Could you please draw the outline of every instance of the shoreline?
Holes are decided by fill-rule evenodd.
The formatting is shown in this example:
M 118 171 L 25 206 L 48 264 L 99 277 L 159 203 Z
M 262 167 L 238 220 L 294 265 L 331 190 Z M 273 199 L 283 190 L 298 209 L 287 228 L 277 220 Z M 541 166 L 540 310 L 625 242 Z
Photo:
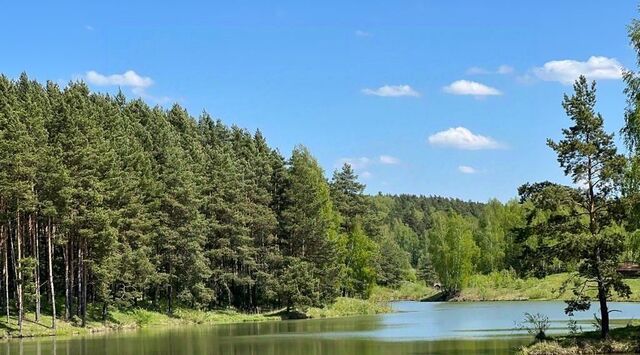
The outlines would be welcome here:
M 640 352 L 640 341 L 637 336 L 640 331 L 640 325 L 636 322 L 623 327 L 612 328 L 610 332 L 610 338 L 605 340 L 601 339 L 597 331 L 590 331 L 574 335 L 568 335 L 552 336 L 545 340 L 532 343 L 519 349 L 518 354 L 523 355 L 561 355 L 584 354 L 602 354 L 606 353 L 627 354 L 636 354 Z
M 528 302 L 563 301 L 570 298 L 568 292 L 560 294 L 557 290 L 562 282 L 567 279 L 567 274 L 556 274 L 540 279 L 529 279 L 505 278 L 499 275 L 478 275 L 455 297 L 445 300 L 436 298 L 438 291 L 421 283 L 413 282 L 404 282 L 394 289 L 376 286 L 367 300 L 340 297 L 333 303 L 321 308 L 311 307 L 302 312 L 293 312 L 285 315 L 282 310 L 256 314 L 244 313 L 229 309 L 225 310 L 204 311 L 179 308 L 170 316 L 161 312 L 142 309 L 124 310 L 112 309 L 106 323 L 99 320 L 90 320 L 84 328 L 79 326 L 79 320 L 75 318 L 68 322 L 57 319 L 58 328 L 54 331 L 50 328 L 51 316 L 43 314 L 39 323 L 34 322 L 34 313 L 25 314 L 23 336 L 18 335 L 17 318 L 11 317 L 8 324 L 5 317 L 0 317 L 0 338 L 5 341 L 23 338 L 77 336 L 144 329 L 158 329 L 194 325 L 219 325 L 255 322 L 281 321 L 291 319 L 318 319 L 380 314 L 392 312 L 390 303 L 402 301 L 431 302 Z M 609 301 L 616 302 L 640 302 L 640 280 L 627 280 L 634 292 L 630 299 L 615 297 Z
M 33 313 L 26 313 L 23 323 L 23 335 L 18 334 L 17 318 L 12 316 L 7 324 L 6 317 L 0 318 L 0 332 L 5 332 L 0 337 L 3 342 L 12 340 L 45 337 L 71 337 L 146 329 L 159 329 L 186 326 L 209 325 L 213 326 L 233 324 L 312 319 L 325 319 L 388 313 L 392 311 L 388 301 L 380 302 L 340 297 L 333 303 L 322 308 L 311 307 L 304 312 L 297 311 L 286 313 L 282 310 L 256 314 L 244 313 L 233 310 L 202 311 L 187 309 L 177 309 L 173 315 L 142 309 L 126 311 L 115 310 L 110 313 L 109 319 L 105 322 L 93 320 L 87 322 L 87 327 L 80 327 L 78 319 L 66 321 L 56 318 L 56 330 L 51 329 L 51 316 L 43 314 L 37 323 Z

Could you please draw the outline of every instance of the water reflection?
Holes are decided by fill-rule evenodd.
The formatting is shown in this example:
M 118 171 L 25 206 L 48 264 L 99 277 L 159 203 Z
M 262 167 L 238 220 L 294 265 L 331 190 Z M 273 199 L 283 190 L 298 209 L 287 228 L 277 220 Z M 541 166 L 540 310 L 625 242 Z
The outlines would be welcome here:
M 0 344 L 0 353 L 21 355 L 42 354 L 66 355 L 71 354 L 92 355 L 115 354 L 131 355 L 136 354 L 162 354 L 181 355 L 185 354 L 284 355 L 296 354 L 317 355 L 367 354 L 371 355 L 394 354 L 511 354 L 515 348 L 530 341 L 530 337 L 523 337 L 514 327 L 514 323 L 521 319 L 524 312 L 539 312 L 548 315 L 553 321 L 558 331 L 565 329 L 567 318 L 563 312 L 564 304 L 560 302 L 497 302 L 475 303 L 428 303 L 402 302 L 394 305 L 398 312 L 385 315 L 334 319 L 255 323 L 214 326 L 196 326 L 157 330 L 147 330 L 68 338 L 49 338 L 14 340 Z M 613 303 L 611 307 L 622 311 L 615 314 L 619 318 L 640 318 L 640 305 L 631 303 L 619 304 Z M 580 314 L 579 319 L 585 320 L 585 329 L 593 314 L 589 312 Z

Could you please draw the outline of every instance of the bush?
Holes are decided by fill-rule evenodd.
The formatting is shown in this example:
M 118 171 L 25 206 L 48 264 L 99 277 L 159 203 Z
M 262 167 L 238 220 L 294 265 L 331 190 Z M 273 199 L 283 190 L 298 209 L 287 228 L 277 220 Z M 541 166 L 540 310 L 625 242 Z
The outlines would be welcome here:
M 536 340 L 543 340 L 547 338 L 546 333 L 550 326 L 550 322 L 548 316 L 539 313 L 533 314 L 527 312 L 524 314 L 525 318 L 523 322 L 519 324 L 519 328 L 522 329 L 527 330 L 529 334 L 533 334 Z
M 131 312 L 136 324 L 139 326 L 144 326 L 150 324 L 152 319 L 153 319 L 154 315 L 152 312 L 142 309 L 136 309 Z

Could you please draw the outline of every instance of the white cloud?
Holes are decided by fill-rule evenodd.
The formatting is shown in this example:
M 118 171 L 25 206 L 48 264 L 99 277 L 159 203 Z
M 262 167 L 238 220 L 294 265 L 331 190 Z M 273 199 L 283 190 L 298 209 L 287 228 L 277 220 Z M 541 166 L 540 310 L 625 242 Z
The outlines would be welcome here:
M 446 93 L 457 95 L 485 96 L 490 96 L 503 95 L 500 91 L 496 89 L 477 82 L 465 80 L 458 80 L 443 88 Z
M 129 70 L 122 74 L 103 75 L 95 71 L 90 71 L 86 72 L 85 78 L 88 83 L 99 86 L 124 86 L 138 88 L 146 88 L 154 84 L 154 81 L 149 77 L 145 77 L 138 75 L 134 70 Z
M 428 141 L 431 145 L 466 150 L 475 150 L 498 149 L 502 147 L 502 145 L 492 138 L 472 133 L 471 131 L 464 127 L 458 127 L 454 128 L 450 128 L 444 131 L 438 132 L 428 137 Z
M 91 25 L 87 25 L 86 24 L 85 29 L 89 31 L 93 31 L 94 29 Z
M 505 75 L 513 73 L 516 70 L 512 67 L 507 65 L 502 65 L 500 66 L 499 66 L 496 72 L 499 74 Z
M 361 37 L 370 37 L 371 35 L 371 33 L 361 30 L 356 30 L 355 33 L 356 36 Z
M 615 59 L 602 56 L 591 56 L 587 61 L 565 60 L 556 60 L 545 63 L 542 67 L 534 68 L 533 72 L 539 79 L 547 81 L 556 81 L 565 84 L 570 84 L 581 75 L 593 80 L 598 79 L 620 79 L 622 76 L 623 68 L 620 62 Z
M 470 166 L 460 165 L 462 166 L 458 166 L 458 171 L 464 174 L 473 174 L 477 173 L 477 170 L 474 168 Z
M 367 95 L 372 95 L 384 97 L 399 97 L 406 96 L 415 97 L 419 97 L 420 93 L 416 91 L 408 85 L 386 85 L 376 89 L 371 89 L 367 88 L 362 90 L 363 93 Z
M 380 155 L 379 158 L 380 163 L 388 165 L 396 165 L 400 163 L 400 161 L 398 158 L 388 155 Z
M 345 163 L 351 166 L 351 167 L 361 178 L 368 179 L 373 177 L 373 175 L 369 169 L 372 167 L 383 165 L 397 165 L 402 162 L 397 158 L 389 155 L 381 155 L 377 158 L 359 157 L 352 158 L 348 157 L 342 158 L 337 160 L 334 166 L 337 169 L 341 168 Z
M 515 70 L 513 67 L 506 65 L 501 65 L 495 70 L 491 70 L 480 67 L 472 67 L 467 70 L 467 74 L 472 75 L 500 74 L 503 75 L 511 74 L 515 72 Z
M 130 87 L 133 94 L 156 104 L 166 104 L 176 100 L 167 96 L 155 96 L 148 93 L 146 89 L 155 84 L 154 81 L 149 77 L 141 76 L 131 69 L 121 74 L 117 74 L 105 75 L 92 70 L 87 72 L 83 78 L 89 83 L 98 86 L 109 86 Z
M 366 157 L 360 157 L 358 158 L 341 158 L 336 165 L 336 167 L 340 167 L 345 164 L 349 164 L 354 170 L 358 170 L 363 169 L 367 167 L 371 164 L 371 159 L 370 159 Z

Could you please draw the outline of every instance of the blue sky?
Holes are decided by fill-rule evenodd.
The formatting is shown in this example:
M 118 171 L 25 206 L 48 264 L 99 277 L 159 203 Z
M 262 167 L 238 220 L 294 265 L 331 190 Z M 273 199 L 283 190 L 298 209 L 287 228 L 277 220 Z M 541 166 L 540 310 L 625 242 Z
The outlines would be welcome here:
M 229 124 L 263 131 L 270 143 L 286 155 L 300 142 L 310 148 L 329 175 L 341 162 L 350 161 L 371 192 L 433 194 L 484 201 L 494 196 L 504 201 L 515 196 L 517 187 L 528 181 L 551 180 L 567 184 L 551 150 L 545 146 L 546 137 L 559 138 L 561 128 L 570 124 L 561 107 L 562 94 L 571 90 L 569 82 L 581 72 L 599 81 L 599 111 L 603 112 L 608 130 L 618 132 L 622 125 L 625 101 L 619 68 L 635 68 L 635 58 L 626 36 L 626 26 L 637 13 L 635 1 L 367 1 L 351 2 L 327 0 L 319 2 L 285 1 L 239 1 L 183 2 L 167 5 L 154 1 L 129 3 L 124 1 L 32 4 L 13 2 L 2 5 L 0 72 L 15 78 L 24 70 L 35 79 L 64 82 L 83 77 L 94 90 L 113 92 L 120 86 L 129 97 L 141 96 L 150 103 L 167 106 L 176 101 L 196 115 L 205 110 Z

